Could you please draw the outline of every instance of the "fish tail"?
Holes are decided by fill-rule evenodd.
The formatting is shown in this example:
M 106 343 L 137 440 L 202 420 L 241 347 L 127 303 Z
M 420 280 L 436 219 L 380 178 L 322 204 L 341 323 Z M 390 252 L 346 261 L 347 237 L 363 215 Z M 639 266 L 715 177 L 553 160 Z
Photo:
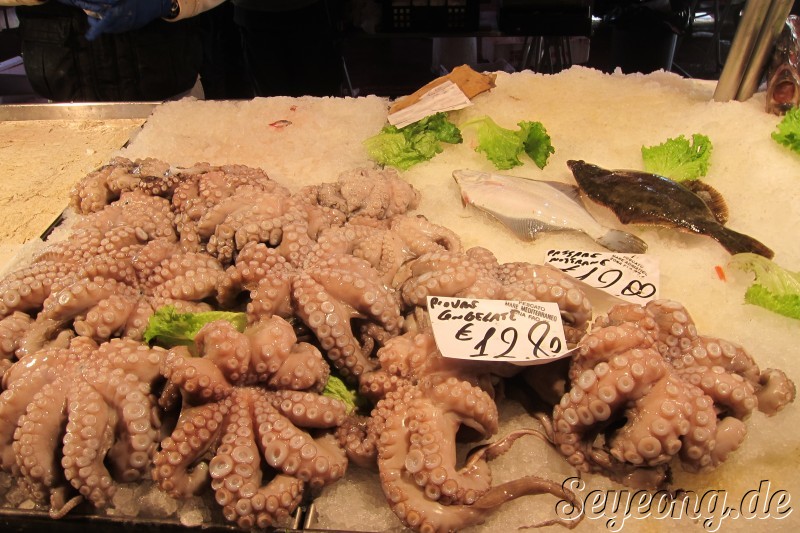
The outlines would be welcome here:
M 711 228 L 708 234 L 720 243 L 728 252 L 732 254 L 751 252 L 760 255 L 769 259 L 773 258 L 774 252 L 768 247 L 759 241 L 753 238 L 720 225 Z
M 632 234 L 624 231 L 611 229 L 606 233 L 595 240 L 609 250 L 620 253 L 644 253 L 647 249 L 648 245 L 644 241 Z

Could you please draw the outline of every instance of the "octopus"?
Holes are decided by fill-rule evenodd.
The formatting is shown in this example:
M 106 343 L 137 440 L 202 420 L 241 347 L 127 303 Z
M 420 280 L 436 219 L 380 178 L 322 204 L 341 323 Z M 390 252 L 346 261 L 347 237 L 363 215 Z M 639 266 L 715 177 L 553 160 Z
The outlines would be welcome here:
M 31 353 L 47 345 L 60 335 L 74 333 L 100 342 L 119 336 L 140 340 L 151 315 L 160 307 L 173 306 L 182 311 L 210 311 L 210 306 L 201 300 L 215 296 L 218 277 L 224 273 L 220 264 L 212 257 L 202 254 L 181 252 L 175 243 L 168 239 L 159 239 L 144 245 L 136 244 L 135 235 L 131 235 L 132 244 L 127 245 L 124 239 L 89 259 L 72 273 L 67 273 L 51 284 L 50 293 L 41 303 L 41 309 L 18 341 L 15 354 L 19 356 Z M 123 226 L 130 234 L 130 228 Z
M 580 350 L 571 363 L 569 388 L 553 411 L 553 439 L 557 447 L 572 465 L 584 472 L 603 472 L 613 479 L 630 485 L 657 488 L 664 483 L 670 462 L 676 457 L 687 471 L 707 471 L 717 466 L 739 447 L 746 434 L 745 420 L 755 408 L 772 415 L 795 398 L 795 385 L 780 371 L 771 369 L 760 372 L 750 355 L 738 346 L 723 340 L 697 335 L 696 328 L 685 308 L 676 302 L 658 299 L 643 307 L 632 304 L 618 305 L 596 320 L 594 329 L 580 342 Z
M 368 420 L 350 418 L 336 432 L 350 459 L 363 465 L 376 460 L 383 491 L 392 510 L 405 525 L 417 531 L 453 531 L 481 523 L 505 502 L 522 496 L 549 493 L 577 504 L 575 496 L 557 484 L 533 474 L 492 487 L 488 461 L 504 453 L 523 434 L 535 433 L 532 429 L 511 434 L 470 454 L 462 468 L 456 468 L 456 435 L 462 426 L 470 428 L 478 439 L 487 439 L 498 431 L 498 415 L 493 384 L 487 374 L 493 370 L 502 373 L 503 365 L 499 369 L 481 362 L 463 365 L 441 356 L 430 333 L 422 332 L 394 337 L 379 352 L 382 368 L 368 377 L 376 378 L 362 385 L 369 395 L 382 394 Z M 550 522 L 573 528 L 576 523 L 554 519 Z M 508 365 L 504 367 L 509 376 L 516 372 Z
M 288 517 L 299 504 L 306 487 L 319 488 L 342 477 L 348 461 L 333 435 L 324 431 L 343 423 L 347 408 L 341 401 L 316 394 L 327 380 L 328 368 L 318 350 L 307 343 L 297 343 L 291 325 L 278 316 L 240 333 L 227 321 L 215 321 L 203 327 L 195 340 L 201 357 L 191 357 L 185 347 L 172 348 L 163 360 L 161 371 L 170 385 L 179 388 L 184 399 L 174 432 L 163 440 L 154 458 L 153 478 L 165 492 L 175 497 L 187 497 L 209 484 L 226 519 L 243 528 L 265 528 Z M 315 436 L 300 428 L 315 430 Z
M 247 308 L 249 323 L 255 323 L 275 315 L 287 318 L 296 316 L 303 321 L 315 336 L 331 362 L 344 377 L 359 375 L 375 366 L 370 356 L 376 343 L 385 337 L 398 334 L 401 323 L 399 304 L 380 278 L 376 270 L 365 260 L 346 254 L 334 254 L 327 258 L 315 261 L 303 269 L 296 269 L 275 250 L 259 243 L 252 243 L 243 249 L 235 266 L 228 269 L 218 292 L 225 301 L 234 301 L 242 290 L 248 290 L 250 299 Z
M 167 191 L 174 187 L 177 179 L 167 163 L 151 158 L 133 161 L 123 157 L 116 157 L 107 164 L 93 171 L 77 183 L 70 193 L 71 205 L 78 213 L 87 214 L 96 212 L 118 199 L 126 192 L 141 190 L 152 196 L 164 196 Z
M 475 247 L 462 252 L 451 250 L 433 250 L 407 262 L 394 278 L 405 306 L 423 308 L 428 296 L 444 296 L 470 298 L 499 299 L 536 302 L 553 302 L 558 304 L 563 319 L 567 341 L 574 344 L 584 335 L 592 315 L 592 304 L 585 294 L 569 276 L 552 267 L 520 262 L 500 264 L 492 252 L 482 247 Z
M 84 499 L 99 509 L 108 506 L 120 482 L 134 482 L 148 475 L 157 443 L 160 424 L 152 388 L 160 378 L 159 369 L 164 350 L 147 346 L 131 340 L 115 339 L 100 345 L 85 337 L 74 338 L 65 348 L 49 348 L 27 355 L 10 367 L 3 375 L 3 391 L 0 395 L 0 469 L 16 475 L 36 502 L 49 503 L 51 517 L 59 518 Z
M 326 183 L 301 189 L 300 193 L 309 203 L 335 209 L 343 213 L 350 219 L 356 217 L 364 217 L 381 220 L 405 213 L 416 208 L 420 200 L 420 193 L 399 176 L 398 172 L 391 168 L 377 169 L 360 168 L 340 174 L 336 183 Z
M 399 334 L 402 326 L 401 305 L 394 284 L 407 263 L 427 253 L 461 249 L 461 242 L 455 234 L 422 218 L 396 215 L 383 224 L 367 225 L 361 221 L 323 230 L 300 267 L 282 255 L 280 248 L 272 248 L 263 243 L 249 243 L 242 248 L 234 266 L 228 268 L 217 289 L 221 305 L 234 305 L 246 290 L 249 296 L 247 310 L 249 322 L 253 323 L 276 314 L 285 318 L 296 316 L 306 325 L 316 338 L 328 359 L 343 377 L 354 380 L 378 366 L 373 353 L 389 339 Z

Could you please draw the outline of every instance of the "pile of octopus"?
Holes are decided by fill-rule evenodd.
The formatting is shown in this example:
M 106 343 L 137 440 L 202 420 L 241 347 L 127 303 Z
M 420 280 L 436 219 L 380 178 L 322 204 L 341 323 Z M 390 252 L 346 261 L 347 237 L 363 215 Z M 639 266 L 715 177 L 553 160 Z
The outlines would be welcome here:
M 239 165 L 172 168 L 165 161 L 116 159 L 86 176 L 72 191 L 71 204 L 76 213 L 68 236 L 49 245 L 39 256 L 0 280 L 0 468 L 13 476 L 35 502 L 57 519 L 81 503 L 107 510 L 120 484 L 152 479 L 167 494 L 178 499 L 210 492 L 225 519 L 245 529 L 283 522 L 310 493 L 344 477 L 349 462 L 377 469 L 388 506 L 406 526 L 419 531 L 452 531 L 480 523 L 508 499 L 546 493 L 580 506 L 577 495 L 566 485 L 533 475 L 493 486 L 488 464 L 524 434 L 538 432 L 580 472 L 601 473 L 625 485 L 655 489 L 665 485 L 674 458 L 690 471 L 710 470 L 727 458 L 745 438 L 744 419 L 756 409 L 772 415 L 794 399 L 794 385 L 780 369 L 761 370 L 741 346 L 699 334 L 687 310 L 678 302 L 659 300 L 643 306 L 623 303 L 594 318 L 591 301 L 569 277 L 552 267 L 522 262 L 501 264 L 486 248 L 464 249 L 456 233 L 412 214 L 421 195 L 391 169 L 356 169 L 342 174 L 337 182 L 308 186 L 293 194 L 259 170 Z M 534 368 L 445 358 L 436 347 L 426 304 L 429 295 L 557 303 L 574 357 Z M 522 383 L 547 406 L 539 415 L 543 428 L 498 436 L 497 398 L 510 377 Z M 153 317 L 167 309 L 178 318 L 216 311 L 242 317 L 241 325 L 226 318 L 208 320 L 189 341 L 166 346 L 144 341 Z M 460 469 L 456 462 L 456 434 L 463 425 L 490 443 L 471 452 Z M 362 398 L 357 408 L 324 393 L 333 374 Z M 568 518 L 555 517 L 550 523 L 575 526 Z

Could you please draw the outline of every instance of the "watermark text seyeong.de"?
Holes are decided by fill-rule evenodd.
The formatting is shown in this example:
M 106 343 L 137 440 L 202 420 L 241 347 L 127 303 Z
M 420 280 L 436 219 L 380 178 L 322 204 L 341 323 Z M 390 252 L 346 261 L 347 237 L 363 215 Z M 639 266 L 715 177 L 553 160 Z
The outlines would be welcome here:
M 628 519 L 690 520 L 699 521 L 704 529 L 712 533 L 718 531 L 724 522 L 729 520 L 784 519 L 792 513 L 791 496 L 788 491 L 773 486 L 769 480 L 761 480 L 758 487 L 747 491 L 739 497 L 724 490 L 709 490 L 702 492 L 685 491 L 675 494 L 667 491 L 627 490 L 588 490 L 584 481 L 577 477 L 570 477 L 563 482 L 562 488 L 573 492 L 581 503 L 580 507 L 567 500 L 560 500 L 556 505 L 556 512 L 560 518 L 568 520 L 586 519 L 603 521 L 606 528 L 612 532 L 621 531 Z

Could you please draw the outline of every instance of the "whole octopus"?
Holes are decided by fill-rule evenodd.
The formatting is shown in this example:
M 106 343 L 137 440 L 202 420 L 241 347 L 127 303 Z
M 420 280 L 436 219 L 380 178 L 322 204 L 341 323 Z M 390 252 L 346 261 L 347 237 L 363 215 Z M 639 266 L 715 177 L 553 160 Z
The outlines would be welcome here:
M 584 472 L 601 472 L 625 484 L 658 489 L 664 484 L 670 462 L 676 457 L 687 471 L 706 471 L 720 464 L 740 445 L 746 434 L 745 419 L 756 409 L 772 416 L 795 399 L 795 385 L 782 371 L 775 369 L 760 370 L 751 356 L 740 346 L 724 340 L 700 335 L 687 310 L 678 302 L 657 299 L 643 306 L 628 304 L 614 306 L 607 315 L 596 318 L 593 330 L 581 340 L 579 351 L 570 363 L 568 389 L 553 410 L 552 437 L 557 447 L 572 465 Z
M 21 479 L 36 501 L 48 502 L 53 516 L 62 516 L 84 499 L 97 508 L 108 507 L 118 483 L 150 477 L 172 497 L 186 497 L 210 488 L 226 519 L 248 529 L 281 523 L 311 494 L 343 477 L 349 461 L 377 468 L 388 504 L 405 525 L 419 531 L 452 531 L 482 522 L 505 501 L 545 492 L 580 506 L 572 492 L 534 472 L 493 487 L 489 463 L 525 434 L 547 438 L 580 472 L 600 471 L 619 481 L 659 487 L 674 455 L 690 470 L 712 469 L 737 447 L 744 435 L 743 420 L 755 407 L 772 414 L 794 399 L 794 386 L 779 369 L 761 372 L 740 346 L 698 335 L 688 313 L 678 303 L 659 301 L 645 307 L 621 306 L 592 321 L 592 303 L 573 280 L 555 268 L 522 262 L 502 264 L 485 248 L 464 249 L 457 233 L 408 212 L 417 207 L 420 194 L 391 169 L 355 169 L 335 181 L 291 192 L 261 170 L 238 165 L 174 168 L 162 161 L 116 159 L 86 176 L 73 190 L 71 206 L 78 214 L 67 237 L 50 245 L 27 265 L 0 280 L 0 467 Z M 555 302 L 559 306 L 568 343 L 579 350 L 547 395 L 558 401 L 542 430 L 521 430 L 492 441 L 498 430 L 497 401 L 506 379 L 522 374 L 536 389 L 542 380 L 514 365 L 447 359 L 436 347 L 426 309 L 428 296 Z M 243 332 L 221 319 L 203 326 L 190 347 L 152 348 L 142 342 L 151 316 L 166 305 L 180 312 L 231 310 L 247 314 Z M 321 394 L 333 371 L 371 403 L 371 412 L 352 412 L 340 401 Z M 463 426 L 482 444 L 457 468 L 456 445 Z M 574 527 L 577 522 L 554 519 L 545 523 Z M 626 425 L 614 424 L 614 417 L 626 417 Z M 170 436 L 159 434 L 174 423 Z

